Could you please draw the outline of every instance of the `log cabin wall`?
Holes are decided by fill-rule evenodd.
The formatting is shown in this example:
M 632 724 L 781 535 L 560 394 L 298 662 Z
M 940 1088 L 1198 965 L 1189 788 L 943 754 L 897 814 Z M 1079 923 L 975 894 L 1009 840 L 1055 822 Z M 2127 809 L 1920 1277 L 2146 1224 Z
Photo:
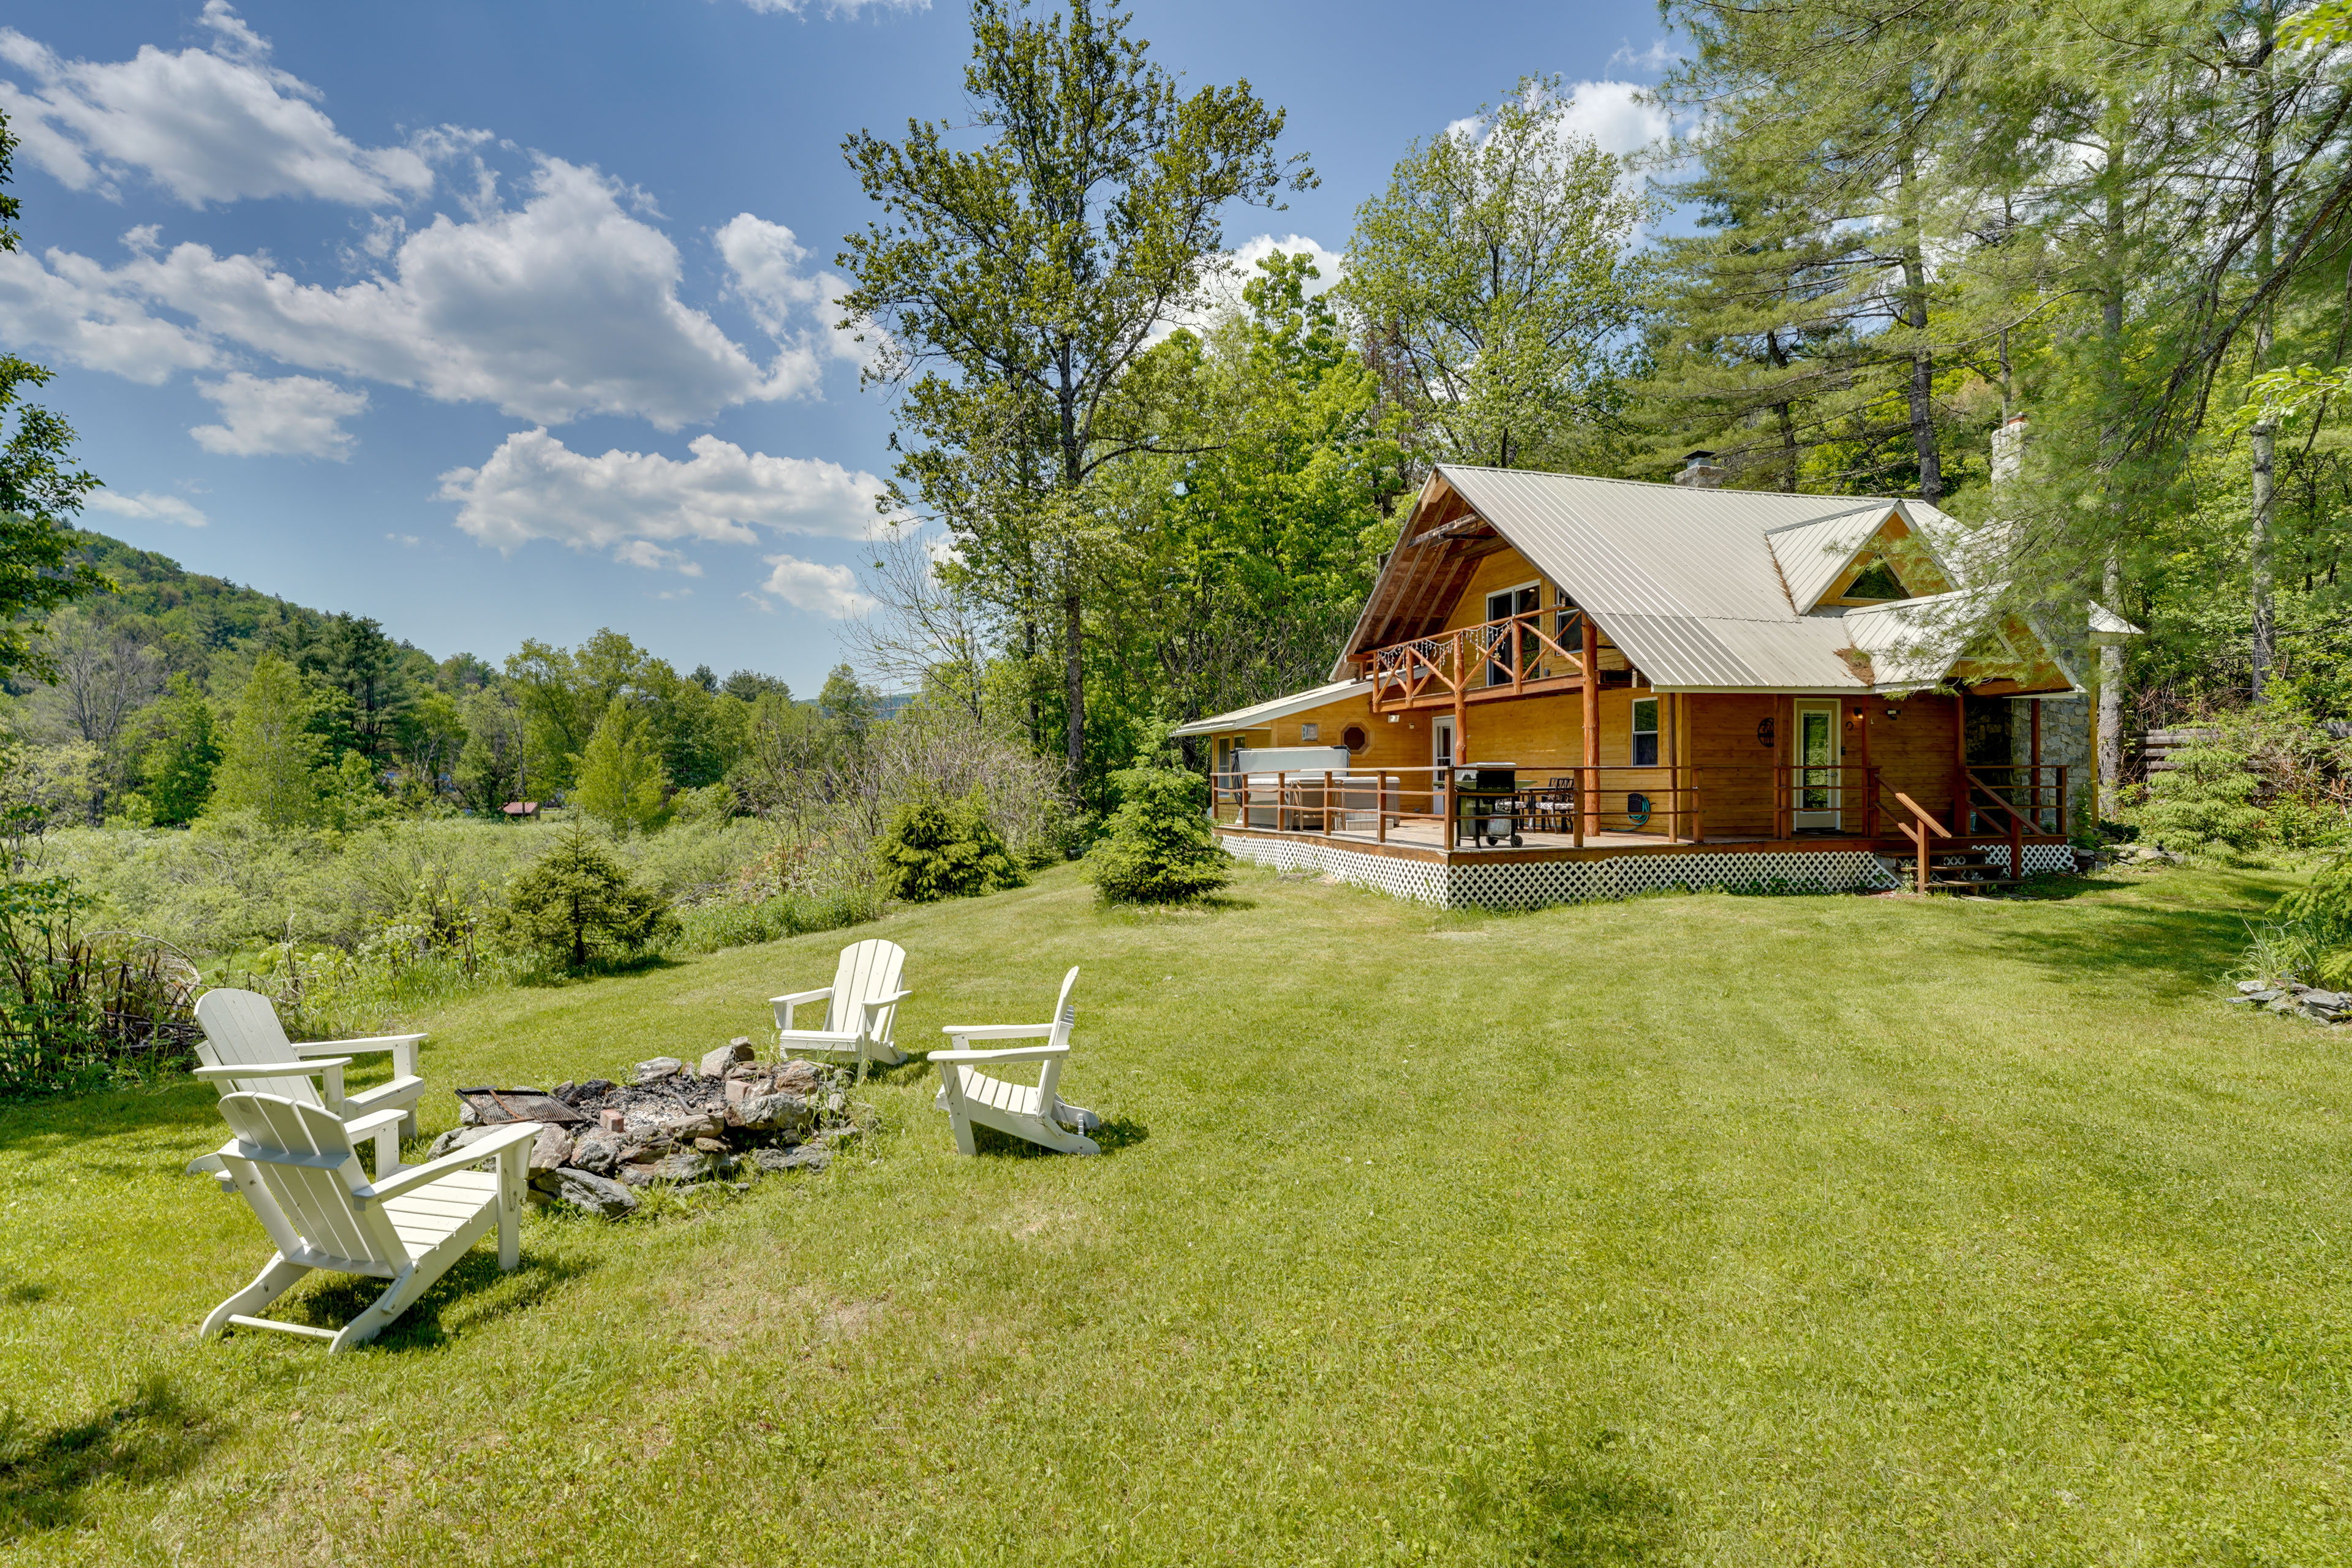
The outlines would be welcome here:
M 1870 731 L 1870 758 L 1878 770 L 1887 799 L 1899 791 L 1942 818 L 1951 804 L 1957 772 L 1957 752 L 1954 730 L 1954 697 L 1941 693 L 1920 693 L 1895 703 L 1884 699 L 1862 700 Z M 1886 822 L 1882 829 L 1891 836 L 1893 824 Z M 1891 721 L 1886 716 L 1891 708 L 1898 716 Z
M 1776 761 L 1776 739 L 1768 739 L 1760 727 L 1770 720 L 1772 738 L 1786 725 L 1787 698 L 1767 694 L 1691 694 L 1684 696 L 1685 762 L 1695 769 L 1703 826 L 1706 834 L 1769 835 L 1774 822 L 1774 795 L 1769 767 Z
M 1556 605 L 1556 589 L 1543 574 L 1516 549 L 1504 548 L 1478 560 L 1467 586 L 1456 601 L 1443 627 L 1448 631 L 1484 624 L 1490 618 L 1486 613 L 1486 595 L 1533 582 L 1540 584 L 1540 609 L 1550 609 Z

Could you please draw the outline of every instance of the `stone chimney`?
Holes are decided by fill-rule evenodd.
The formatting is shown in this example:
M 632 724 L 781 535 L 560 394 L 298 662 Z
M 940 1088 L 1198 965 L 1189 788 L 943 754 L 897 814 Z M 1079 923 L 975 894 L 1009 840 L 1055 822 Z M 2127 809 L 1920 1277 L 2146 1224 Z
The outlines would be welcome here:
M 2021 414 L 2009 417 L 1992 435 L 1990 476 L 1992 485 L 1997 488 L 2015 479 L 2020 472 L 2023 450 L 2028 431 L 2028 418 Z
M 1709 450 L 1698 449 L 1685 454 L 1685 467 L 1675 475 L 1673 480 L 1675 484 L 1692 488 L 1707 489 L 1721 489 L 1726 470 L 1715 461 L 1716 454 Z

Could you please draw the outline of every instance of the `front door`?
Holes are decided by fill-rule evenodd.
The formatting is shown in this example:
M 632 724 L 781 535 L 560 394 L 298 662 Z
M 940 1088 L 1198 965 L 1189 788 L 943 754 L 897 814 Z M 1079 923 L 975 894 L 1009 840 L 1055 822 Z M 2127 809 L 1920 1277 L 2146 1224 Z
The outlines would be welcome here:
M 1531 584 L 1486 595 L 1486 620 L 1491 624 L 1524 615 L 1531 615 L 1538 609 L 1539 584 Z M 1522 674 L 1530 673 L 1540 647 L 1528 623 L 1517 628 L 1517 662 Z M 1512 684 L 1513 668 L 1503 659 L 1488 659 L 1485 683 L 1490 686 Z M 1499 628 L 1490 651 L 1503 652 L 1508 658 L 1509 628 Z
M 1841 776 L 1837 765 L 1843 761 L 1838 703 L 1834 700 L 1799 700 L 1794 703 L 1796 766 L 1792 782 L 1792 826 L 1798 830 L 1838 829 L 1841 826 Z

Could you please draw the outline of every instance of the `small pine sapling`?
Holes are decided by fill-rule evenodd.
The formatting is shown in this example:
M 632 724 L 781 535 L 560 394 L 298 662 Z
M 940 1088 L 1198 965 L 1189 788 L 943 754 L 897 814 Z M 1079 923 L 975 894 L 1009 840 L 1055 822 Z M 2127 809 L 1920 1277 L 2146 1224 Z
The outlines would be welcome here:
M 960 802 L 946 802 L 926 784 L 900 804 L 875 853 L 883 887 L 889 897 L 913 902 L 980 895 L 995 889 L 1024 886 L 1027 880 L 989 818 L 983 792 L 977 786 Z
M 1205 779 L 1160 758 L 1163 745 L 1155 742 L 1140 751 L 1135 766 L 1111 775 L 1121 802 L 1108 821 L 1106 836 L 1087 858 L 1085 875 L 1106 903 L 1165 904 L 1194 900 L 1223 889 L 1230 879 L 1228 858 L 1209 830 Z
M 593 961 L 636 954 L 679 932 L 679 923 L 657 891 L 634 885 L 625 868 L 577 822 L 556 846 L 512 880 L 495 927 L 509 944 L 545 954 L 575 972 L 585 970 Z

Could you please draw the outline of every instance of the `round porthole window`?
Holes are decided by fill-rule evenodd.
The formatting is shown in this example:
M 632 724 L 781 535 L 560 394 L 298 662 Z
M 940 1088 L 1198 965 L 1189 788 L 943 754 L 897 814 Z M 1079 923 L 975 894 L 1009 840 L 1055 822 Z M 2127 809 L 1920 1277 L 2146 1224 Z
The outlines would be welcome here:
M 1369 734 L 1363 727 L 1350 724 L 1344 729 L 1341 737 L 1341 744 L 1351 753 L 1361 752 L 1369 743 Z

